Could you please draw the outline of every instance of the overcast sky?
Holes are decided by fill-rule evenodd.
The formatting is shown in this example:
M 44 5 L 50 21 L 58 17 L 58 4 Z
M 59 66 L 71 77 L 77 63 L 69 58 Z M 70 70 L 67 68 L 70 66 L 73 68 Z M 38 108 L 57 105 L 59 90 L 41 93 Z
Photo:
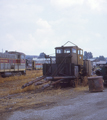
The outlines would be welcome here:
M 28 55 L 39 55 L 41 52 L 45 52 L 46 54 L 50 54 L 54 53 L 54 48 L 57 47 L 61 46 L 68 41 L 70 41 L 74 43 L 84 50 L 85 51 L 92 52 L 94 57 L 98 56 L 103 55 L 107 58 L 107 0 L 0 0 L 0 52 L 7 50 L 10 51 L 18 51 L 23 52 Z M 73 44 L 69 44 L 67 45 L 71 45 Z

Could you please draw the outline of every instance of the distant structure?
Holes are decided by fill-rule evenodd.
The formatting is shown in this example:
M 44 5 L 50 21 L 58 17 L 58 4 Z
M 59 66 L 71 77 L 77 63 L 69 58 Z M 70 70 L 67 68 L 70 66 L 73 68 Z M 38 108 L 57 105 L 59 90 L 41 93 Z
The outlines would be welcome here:
M 39 56 L 33 55 L 27 55 L 24 57 L 28 60 L 32 60 L 33 58 L 37 58 Z
M 32 70 L 34 67 L 33 59 L 35 58 L 35 59 L 39 56 L 31 55 L 26 55 L 25 59 L 26 57 L 26 69 L 28 70 Z
M 33 58 L 33 60 L 35 63 L 35 68 L 38 69 L 42 69 L 43 68 L 43 64 L 46 63 L 47 64 L 51 63 L 55 63 L 56 61 L 55 56 L 51 56 L 47 55 L 43 52 L 41 53 L 40 54 L 37 58 Z
M 92 68 L 93 67 L 103 65 L 107 64 L 107 60 L 99 60 L 95 58 L 91 58 L 93 59 L 87 59 L 91 61 Z

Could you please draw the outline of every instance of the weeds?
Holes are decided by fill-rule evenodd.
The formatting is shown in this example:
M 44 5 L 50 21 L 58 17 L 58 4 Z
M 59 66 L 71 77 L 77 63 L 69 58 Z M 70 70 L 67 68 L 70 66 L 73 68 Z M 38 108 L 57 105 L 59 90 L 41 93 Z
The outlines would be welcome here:
M 53 102 L 57 102 L 59 100 L 63 99 L 67 97 L 68 98 L 72 96 L 72 97 L 79 93 L 79 91 L 85 91 L 89 88 L 87 87 L 83 87 L 77 86 L 77 87 L 72 89 L 72 88 L 53 89 L 49 88 L 48 90 L 40 91 L 42 92 L 37 92 L 37 90 L 42 86 L 38 86 L 32 85 L 27 87 L 23 89 L 21 89 L 21 86 L 26 83 L 30 81 L 35 79 L 37 77 L 42 76 L 42 71 L 40 70 L 36 70 L 38 71 L 27 71 L 27 72 L 26 76 L 17 76 L 5 78 L 0 78 L 0 112 L 2 113 L 10 111 L 10 107 L 12 112 L 13 111 L 22 109 L 26 109 L 45 105 L 46 104 Z M 84 80 L 84 85 L 88 84 L 87 83 L 87 79 L 85 82 Z M 35 92 L 36 90 L 36 94 L 34 94 Z M 2 83 L 1 81 L 2 79 Z M 74 92 L 75 91 L 77 92 Z M 19 93 L 21 94 L 18 94 Z M 11 97 L 8 97 L 9 96 Z
M 42 70 L 36 70 L 38 71 L 35 70 L 33 71 L 27 71 L 26 75 L 24 76 L 25 75 L 19 76 L 15 76 L 3 78 L 0 78 L 0 89 L 1 93 L 0 91 L 0 96 L 4 96 L 10 94 L 14 94 L 23 92 L 28 91 L 35 90 L 35 86 L 33 85 L 28 87 L 24 89 L 21 89 L 21 86 L 26 83 L 32 80 L 36 79 L 36 77 L 42 76 Z

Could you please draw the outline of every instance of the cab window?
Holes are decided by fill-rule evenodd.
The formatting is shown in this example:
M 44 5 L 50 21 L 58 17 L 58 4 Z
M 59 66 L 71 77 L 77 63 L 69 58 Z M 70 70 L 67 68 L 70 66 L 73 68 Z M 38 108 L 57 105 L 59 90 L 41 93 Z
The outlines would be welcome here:
M 82 50 L 78 50 L 78 54 L 81 55 L 83 54 L 83 51 Z
M 72 48 L 72 53 L 76 53 L 76 49 Z
M 64 53 L 70 53 L 70 49 L 64 49 Z
M 56 53 L 59 54 L 63 53 L 63 50 L 62 49 L 58 49 L 57 48 Z
M 81 56 L 83 53 L 83 51 L 81 49 L 80 52 Z
M 25 59 L 25 56 L 23 55 L 21 55 L 21 59 Z

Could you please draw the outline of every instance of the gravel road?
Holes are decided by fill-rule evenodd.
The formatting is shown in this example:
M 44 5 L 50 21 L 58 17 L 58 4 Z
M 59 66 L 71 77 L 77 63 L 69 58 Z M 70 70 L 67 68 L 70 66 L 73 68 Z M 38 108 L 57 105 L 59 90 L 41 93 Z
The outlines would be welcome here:
M 70 97 L 63 100 L 59 101 L 50 107 L 51 106 L 47 106 L 49 105 L 43 107 L 39 109 L 31 109 L 23 111 L 16 111 L 7 115 L 6 117 L 3 117 L 3 120 L 107 120 L 107 89 L 106 89 L 102 92 L 93 93 L 85 92 L 77 96 L 75 96 L 75 98 Z

